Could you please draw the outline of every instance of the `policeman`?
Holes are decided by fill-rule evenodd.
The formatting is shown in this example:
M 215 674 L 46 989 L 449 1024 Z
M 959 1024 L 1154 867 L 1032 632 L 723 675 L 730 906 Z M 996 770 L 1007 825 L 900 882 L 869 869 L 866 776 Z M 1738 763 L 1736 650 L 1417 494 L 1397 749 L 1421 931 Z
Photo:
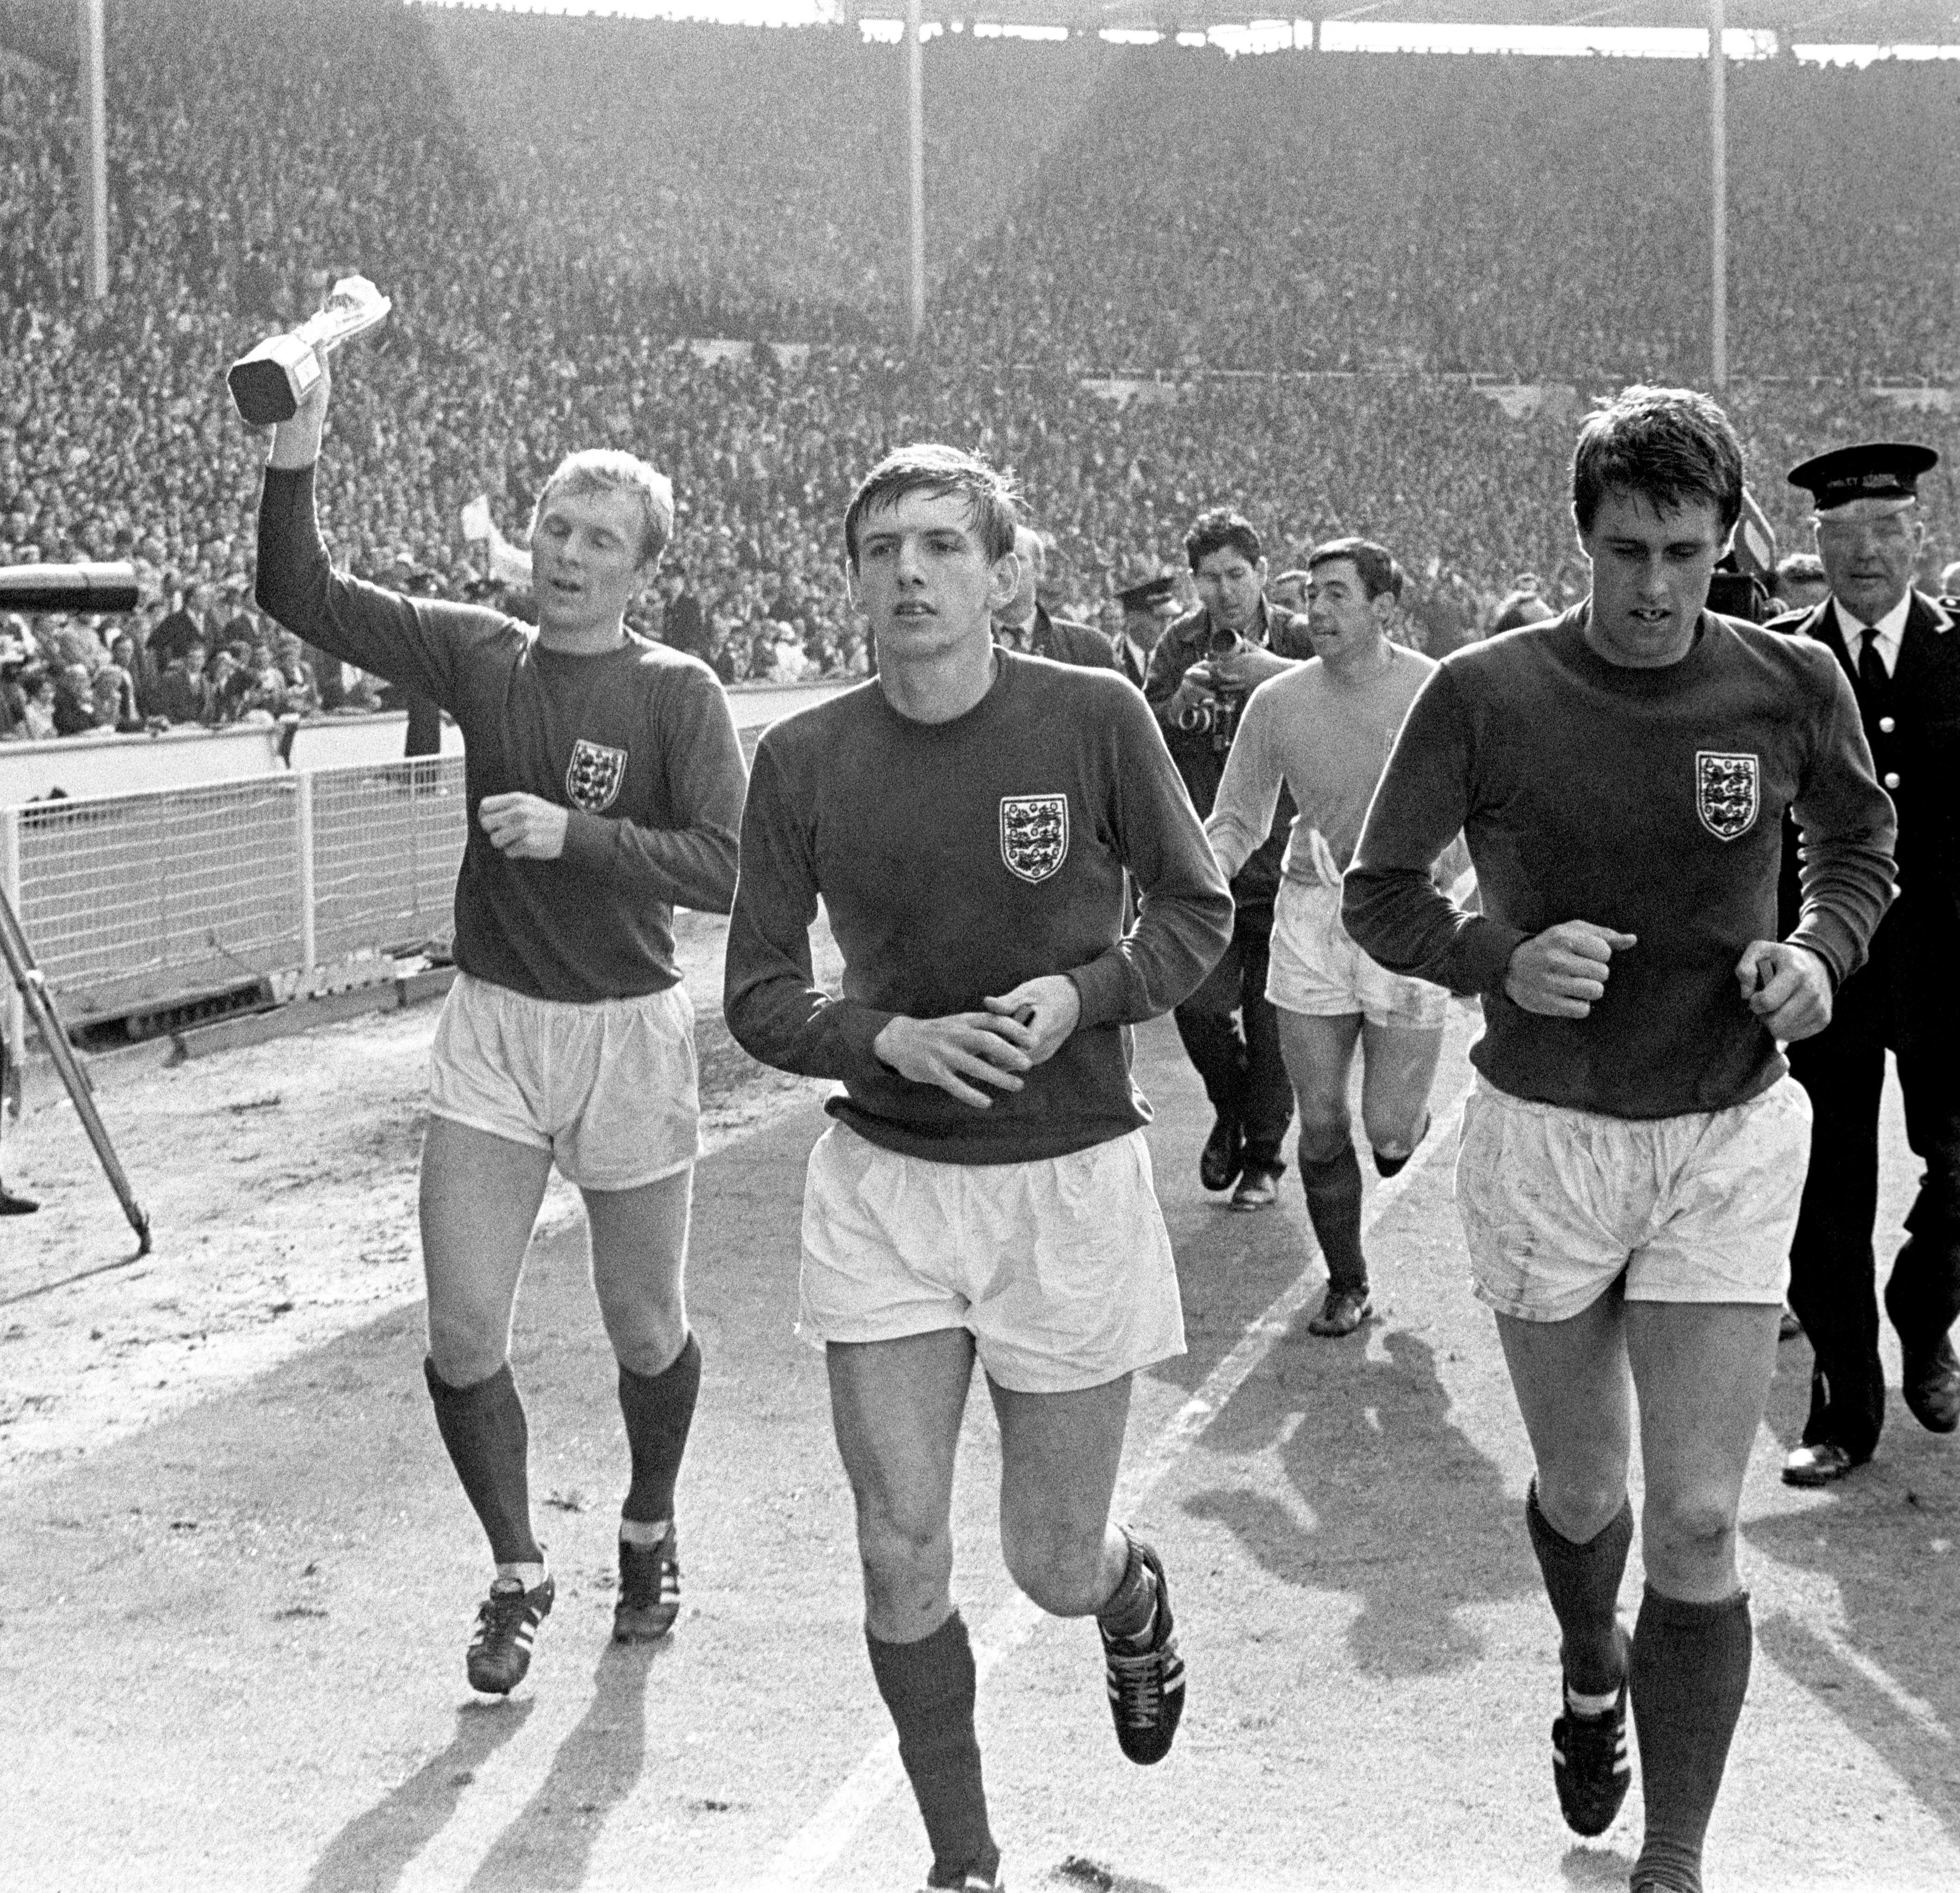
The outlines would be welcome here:
M 1118 666 L 1133 683 L 1141 688 L 1146 681 L 1150 658 L 1170 622 L 1178 616 L 1175 581 L 1168 574 L 1160 574 L 1128 586 L 1115 593 L 1122 614 L 1122 627 L 1113 642 Z
M 1873 1456 L 1884 1418 L 1873 1240 L 1877 1192 L 1879 1115 L 1886 1049 L 1895 1055 L 1910 1146 L 1925 1166 L 1884 1300 L 1902 1346 L 1906 1405 L 1924 1427 L 1942 1433 L 1960 1426 L 1960 1367 L 1947 1331 L 1960 1312 L 1960 1001 L 1952 985 L 1960 942 L 1960 597 L 1928 596 L 1910 584 L 1925 536 L 1915 489 L 1939 457 L 1923 445 L 1873 442 L 1823 453 L 1791 469 L 1789 482 L 1814 495 L 1816 546 L 1831 590 L 1822 603 L 1771 621 L 1774 628 L 1814 638 L 1830 649 L 1851 678 L 1877 775 L 1898 808 L 1898 899 L 1878 928 L 1867 966 L 1846 983 L 1825 1032 L 1788 1048 L 1793 1071 L 1811 1096 L 1814 1113 L 1811 1163 L 1792 1249 L 1790 1301 L 1815 1347 L 1812 1405 L 1801 1443 L 1785 1459 L 1783 1479 L 1803 1487 L 1833 1483 Z

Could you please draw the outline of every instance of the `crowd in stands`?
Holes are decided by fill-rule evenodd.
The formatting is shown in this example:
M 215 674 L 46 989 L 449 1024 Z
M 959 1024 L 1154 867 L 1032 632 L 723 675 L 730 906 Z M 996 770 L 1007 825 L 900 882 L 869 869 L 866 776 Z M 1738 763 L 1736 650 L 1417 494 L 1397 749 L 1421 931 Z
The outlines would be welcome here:
M 1319 538 L 1361 531 L 1392 545 L 1409 573 L 1410 635 L 1442 648 L 1486 628 L 1522 572 L 1554 603 L 1584 585 L 1564 508 L 1566 456 L 1585 400 L 1633 378 L 1705 379 L 1704 78 L 1692 62 L 1290 54 L 1230 62 L 1209 51 L 940 38 L 926 49 L 932 296 L 925 338 L 905 345 L 902 52 L 845 34 L 400 7 L 392 0 L 112 0 L 108 24 L 110 294 L 84 297 L 72 0 L 10 0 L 0 11 L 0 561 L 130 558 L 146 606 L 126 622 L 24 622 L 0 634 L 0 736 L 266 716 L 379 702 L 371 679 L 326 675 L 249 608 L 259 443 L 231 412 L 223 366 L 356 269 L 394 298 L 394 315 L 345 358 L 321 486 L 323 520 L 337 559 L 409 590 L 504 600 L 458 517 L 477 494 L 515 538 L 549 467 L 573 445 L 628 446 L 673 476 L 680 514 L 664 580 L 635 612 L 639 628 L 698 651 L 731 681 L 858 673 L 867 658 L 842 587 L 838 519 L 854 479 L 899 440 L 945 437 L 1014 466 L 1054 546 L 1053 602 L 1092 620 L 1138 574 L 1175 568 L 1190 517 L 1217 503 L 1248 512 L 1284 566 Z M 1781 469 L 1824 445 L 1906 430 L 1949 456 L 1925 485 L 1936 562 L 1955 549 L 1960 430 L 1944 410 L 1900 416 L 1873 383 L 1958 380 L 1953 80 L 1936 65 L 1825 72 L 1779 61 L 1731 68 L 1733 386 L 1727 394 L 1783 550 L 1808 542 Z

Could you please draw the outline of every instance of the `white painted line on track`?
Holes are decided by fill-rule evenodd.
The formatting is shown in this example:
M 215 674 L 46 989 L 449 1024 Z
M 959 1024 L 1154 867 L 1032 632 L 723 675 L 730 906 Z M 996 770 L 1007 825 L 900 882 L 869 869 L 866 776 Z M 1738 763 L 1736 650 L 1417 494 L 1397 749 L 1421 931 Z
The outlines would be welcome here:
M 1290 1328 L 1323 1280 L 1316 1246 L 1304 1268 L 1242 1332 L 1239 1340 L 1139 1455 L 1128 1459 L 1118 1480 L 1112 1511 L 1118 1517 L 1136 1509 L 1230 1401 Z M 813 1818 L 784 1844 L 753 1886 L 756 1892 L 813 1885 L 850 1843 L 860 1826 L 904 1780 L 895 1733 L 873 1745 Z M 1454 1150 L 1474 1074 L 1433 1123 L 1430 1134 L 1398 1175 L 1377 1185 L 1363 1233 L 1370 1233 L 1440 1150 Z M 973 1639 L 976 1672 L 982 1682 L 1000 1662 L 1028 1640 L 1045 1615 L 1018 1592 L 986 1620 Z
M 1868 1655 L 1856 1647 L 1834 1624 L 1827 1619 L 1799 1624 L 1836 1658 L 1883 1696 L 1923 1734 L 1950 1746 L 1956 1739 L 1935 1707 L 1913 1694 Z

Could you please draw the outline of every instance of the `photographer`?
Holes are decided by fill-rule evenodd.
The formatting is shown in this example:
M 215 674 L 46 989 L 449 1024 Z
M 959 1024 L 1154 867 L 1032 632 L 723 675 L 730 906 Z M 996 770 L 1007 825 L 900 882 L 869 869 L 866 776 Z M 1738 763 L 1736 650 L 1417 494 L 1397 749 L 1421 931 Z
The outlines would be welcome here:
M 1170 625 L 1152 655 L 1144 692 L 1162 724 L 1172 756 L 1200 817 L 1209 816 L 1246 698 L 1257 685 L 1314 655 L 1305 619 L 1268 602 L 1263 593 L 1268 568 L 1258 533 L 1246 518 L 1227 508 L 1202 513 L 1185 536 L 1184 546 L 1199 595 L 1199 606 Z M 1269 838 L 1251 855 L 1232 884 L 1236 908 L 1233 942 L 1211 975 L 1174 1013 L 1182 1042 L 1204 1082 L 1216 1118 L 1200 1158 L 1200 1179 L 1206 1189 L 1220 1191 L 1237 1184 L 1231 1207 L 1254 1211 L 1271 1205 L 1285 1166 L 1281 1149 L 1293 1115 L 1293 1093 L 1281 1054 L 1275 1014 L 1264 993 L 1281 854 L 1295 811 L 1290 798 L 1282 793 Z

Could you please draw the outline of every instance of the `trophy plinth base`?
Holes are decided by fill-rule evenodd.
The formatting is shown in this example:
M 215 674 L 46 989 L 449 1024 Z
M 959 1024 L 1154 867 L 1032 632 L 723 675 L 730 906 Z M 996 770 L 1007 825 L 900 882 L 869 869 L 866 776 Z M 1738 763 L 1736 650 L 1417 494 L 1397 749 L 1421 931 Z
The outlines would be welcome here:
M 231 366 L 227 376 L 228 385 L 239 414 L 247 424 L 258 428 L 293 419 L 302 400 L 319 378 L 319 370 L 311 346 L 291 334 L 272 338 Z

